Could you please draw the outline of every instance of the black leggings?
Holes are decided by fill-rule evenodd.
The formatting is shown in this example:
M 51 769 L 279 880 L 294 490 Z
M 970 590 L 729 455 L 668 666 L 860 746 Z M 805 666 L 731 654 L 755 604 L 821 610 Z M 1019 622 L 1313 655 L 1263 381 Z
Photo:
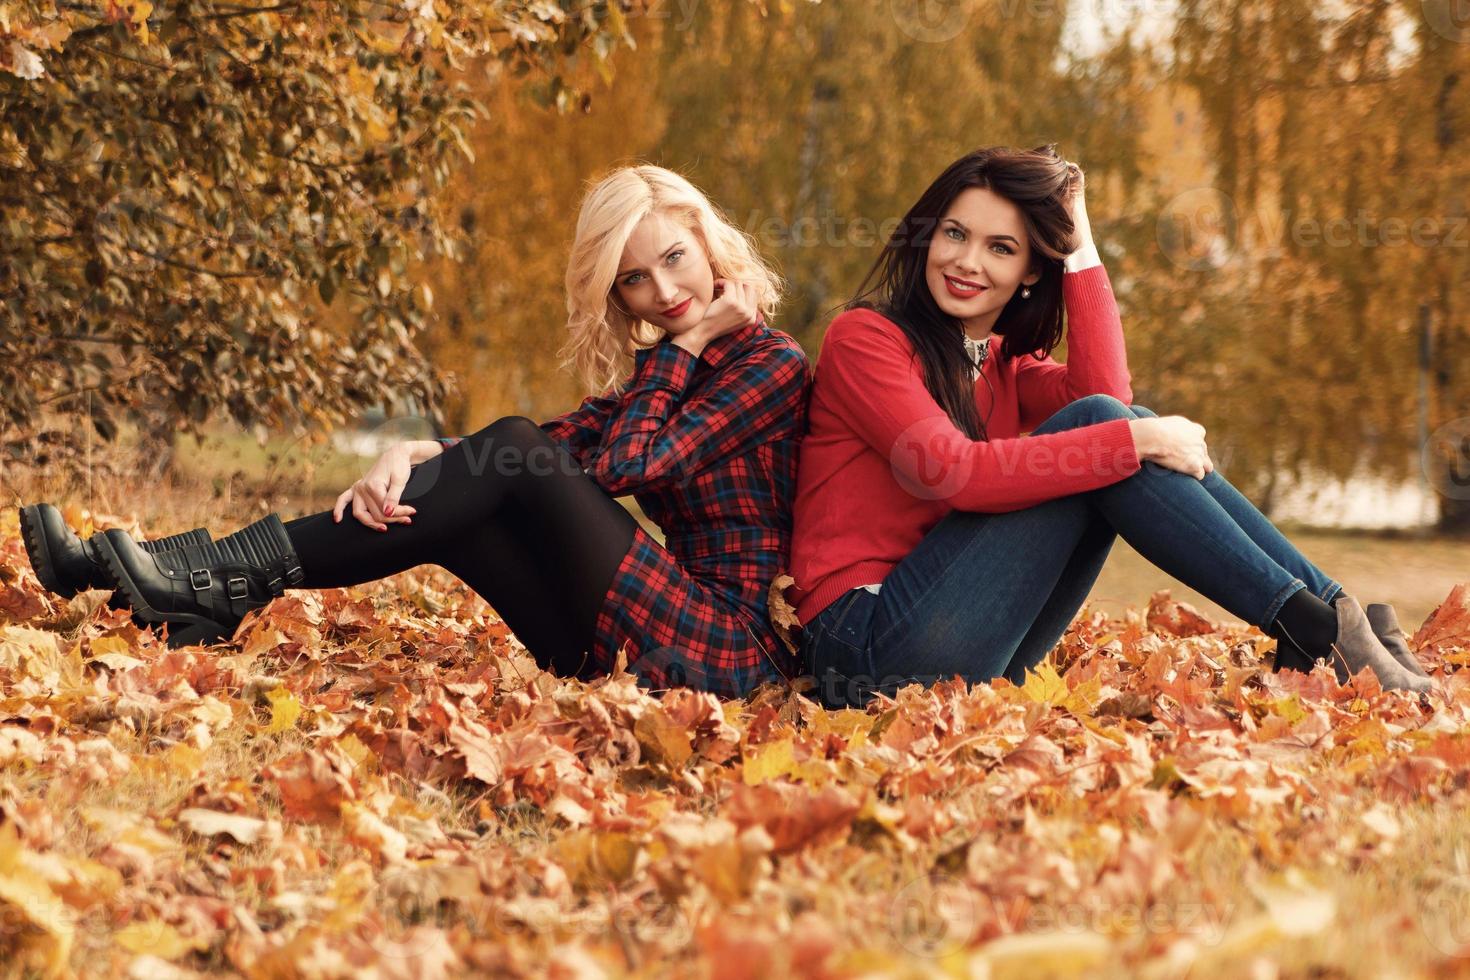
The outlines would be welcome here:
M 364 525 L 347 508 L 339 524 L 329 509 L 284 524 L 307 576 L 297 588 L 318 589 L 362 584 L 424 564 L 437 564 L 459 577 L 490 604 L 542 666 L 561 675 L 587 677 L 596 672 L 586 656 L 592 645 L 598 612 L 619 564 L 631 547 L 637 521 L 586 474 L 569 453 L 527 418 L 512 415 L 498 420 L 416 467 L 399 498 L 416 509 L 411 525 L 389 523 L 386 533 Z

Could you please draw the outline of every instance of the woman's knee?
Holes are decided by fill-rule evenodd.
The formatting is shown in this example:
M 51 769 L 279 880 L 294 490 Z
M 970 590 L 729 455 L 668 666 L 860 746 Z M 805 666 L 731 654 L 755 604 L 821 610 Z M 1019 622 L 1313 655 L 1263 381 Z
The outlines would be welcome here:
M 516 415 L 502 416 L 473 434 L 477 437 L 492 437 L 497 444 L 512 443 L 520 444 L 535 440 L 537 436 L 546 438 L 544 433 L 534 421 L 524 416 Z
M 1064 406 L 1035 428 L 1034 433 L 1041 433 L 1085 426 L 1116 419 L 1131 419 L 1137 417 L 1129 407 L 1116 397 L 1105 394 L 1093 394 L 1075 400 Z
M 570 475 L 579 475 L 581 471 L 555 441 L 533 420 L 523 416 L 513 415 L 499 418 L 465 440 L 477 447 L 478 459 L 472 461 L 472 468 L 490 467 L 497 475 L 507 477 L 529 476 L 540 477 L 564 472 Z
M 1158 418 L 1157 413 L 1148 408 L 1135 403 L 1129 406 L 1135 417 L 1145 417 Z

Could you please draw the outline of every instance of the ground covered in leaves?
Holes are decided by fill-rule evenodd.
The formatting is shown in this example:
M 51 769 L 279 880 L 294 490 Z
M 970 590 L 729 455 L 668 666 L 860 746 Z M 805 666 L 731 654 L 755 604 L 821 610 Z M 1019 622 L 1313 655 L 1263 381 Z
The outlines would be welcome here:
M 1470 586 L 1459 585 L 1411 639 L 1439 683 L 1431 697 L 1382 692 L 1368 676 L 1340 687 L 1328 672 L 1274 675 L 1263 666 L 1274 642 L 1257 631 L 1218 627 L 1162 594 L 1119 620 L 1086 610 L 1027 684 L 913 686 L 865 711 L 825 711 L 796 689 L 768 687 L 737 703 L 682 689 L 650 694 L 625 672 L 587 684 L 543 673 L 480 599 L 445 572 L 423 569 L 357 589 L 291 593 L 248 619 L 231 644 L 172 651 L 94 593 L 59 601 L 35 582 L 10 508 L 0 512 L 0 970 L 46 975 L 321 977 L 561 976 L 806 976 L 1027 977 L 1074 972 L 1147 976 L 1456 974 L 1470 965 L 1470 671 Z M 89 534 L 94 516 L 72 507 L 68 522 Z

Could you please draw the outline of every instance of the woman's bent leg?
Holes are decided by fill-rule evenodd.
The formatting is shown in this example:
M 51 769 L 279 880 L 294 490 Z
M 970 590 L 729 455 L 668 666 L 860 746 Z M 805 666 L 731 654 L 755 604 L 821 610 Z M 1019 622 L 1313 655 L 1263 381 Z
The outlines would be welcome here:
M 1004 673 L 1007 679 L 1018 685 L 1024 683 L 1025 673 L 1035 668 L 1060 640 L 1092 590 L 1117 537 L 1116 531 L 1100 516 L 1096 516 L 1088 525 L 1036 619 L 1019 645 Z
M 327 510 L 285 524 L 307 576 L 300 588 L 329 588 L 375 580 L 423 564 L 439 564 L 463 579 L 492 605 L 544 666 L 574 674 L 592 639 L 596 618 L 616 570 L 631 545 L 636 524 L 632 516 L 589 478 L 564 449 L 527 418 L 510 417 L 499 420 L 415 468 L 399 499 L 417 508 L 412 525 L 390 525 L 388 532 L 375 531 L 348 515 L 338 524 Z
M 820 683 L 846 688 L 824 693 L 829 703 L 864 703 L 872 689 L 888 694 L 907 683 L 928 684 L 957 675 L 968 681 L 988 681 L 1003 674 L 1044 609 L 1090 528 L 1098 520 L 1089 503 L 1078 494 L 1001 515 L 952 511 L 885 577 L 879 595 L 859 598 L 850 611 L 818 638 L 813 665 Z M 1047 623 L 1066 614 L 1053 604 L 1047 613 Z M 835 677 L 824 677 L 827 666 L 834 666 Z M 1089 556 L 1081 564 L 1096 564 L 1096 556 Z
M 1250 624 L 1263 628 L 1272 622 L 1290 595 L 1306 587 L 1306 583 L 1263 551 L 1197 478 L 1145 459 L 1140 470 L 1121 481 L 1081 494 L 1090 499 L 1121 537 L 1149 561 Z M 1127 406 L 1109 396 L 1094 395 L 1072 403 L 1036 428 L 1037 433 L 1076 426 L 1074 407 L 1091 402 L 1090 421 L 1139 417 Z
M 1099 515 L 1151 562 L 1255 626 L 1269 624 L 1286 600 L 1306 584 L 1271 558 L 1239 526 L 1197 479 L 1145 460 L 1142 470 L 1112 485 L 1006 514 L 951 513 L 886 577 L 876 601 L 861 600 L 824 641 L 882 690 L 910 680 L 928 682 L 958 674 L 968 680 L 987 680 L 1008 671 L 1015 659 L 1017 676 L 1049 649 L 1081 604 L 1106 556 L 1101 547 L 1108 534 L 1090 528 Z M 1034 431 L 1044 433 L 1135 415 L 1122 402 L 1108 396 L 1089 396 L 1062 408 Z M 830 646 L 834 640 L 851 647 Z
M 1304 582 L 1311 593 L 1329 605 L 1342 591 L 1342 586 L 1312 563 L 1281 533 L 1278 528 L 1224 477 L 1216 470 L 1207 474 L 1200 483 L 1256 545 L 1282 567 Z M 1131 408 L 1136 417 L 1158 417 L 1153 410 L 1134 404 Z

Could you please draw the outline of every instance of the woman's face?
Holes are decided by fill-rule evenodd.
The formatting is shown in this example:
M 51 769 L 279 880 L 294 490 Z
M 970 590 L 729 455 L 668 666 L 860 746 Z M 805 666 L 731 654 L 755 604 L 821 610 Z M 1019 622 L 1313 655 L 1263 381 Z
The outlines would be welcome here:
M 972 187 L 960 192 L 937 225 L 928 251 L 925 273 L 926 283 L 940 310 L 962 321 L 968 335 L 979 339 L 990 333 L 1000 313 L 1021 284 L 1032 285 L 1041 279 L 1038 272 L 1030 272 L 1031 252 L 1019 206 L 988 189 Z
M 625 245 L 614 286 L 614 297 L 619 305 L 634 316 L 675 335 L 685 332 L 701 322 L 714 294 L 714 275 L 705 250 L 696 234 L 682 224 L 656 212 L 644 217 L 636 227 Z

